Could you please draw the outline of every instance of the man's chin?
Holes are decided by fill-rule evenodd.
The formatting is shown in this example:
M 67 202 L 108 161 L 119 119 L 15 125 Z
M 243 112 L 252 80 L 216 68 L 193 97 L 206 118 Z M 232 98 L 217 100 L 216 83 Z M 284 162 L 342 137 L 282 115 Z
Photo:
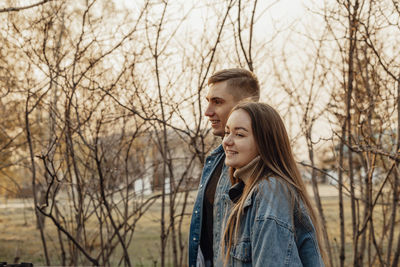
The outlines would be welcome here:
M 220 129 L 213 129 L 212 132 L 213 135 L 217 137 L 217 136 L 222 137 L 224 136 L 224 132 Z

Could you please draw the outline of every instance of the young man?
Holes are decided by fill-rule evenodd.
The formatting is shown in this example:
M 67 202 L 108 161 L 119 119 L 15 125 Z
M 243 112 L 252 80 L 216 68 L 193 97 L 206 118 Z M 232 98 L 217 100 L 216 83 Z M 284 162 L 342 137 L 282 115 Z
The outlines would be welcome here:
M 197 196 L 192 215 L 189 238 L 189 267 L 204 266 L 208 267 L 213 266 L 220 253 L 220 240 L 223 228 L 221 224 L 226 213 L 229 209 L 230 205 L 230 200 L 228 195 L 228 191 L 231 185 L 227 172 L 228 168 L 224 164 L 225 155 L 221 144 L 207 157 L 200 182 Z M 224 136 L 226 122 L 231 109 L 243 99 L 259 100 L 260 91 L 258 79 L 253 73 L 244 69 L 239 69 L 235 68 L 222 70 L 212 75 L 208 80 L 209 90 L 206 97 L 208 104 L 205 114 L 211 123 L 213 135 L 222 137 Z

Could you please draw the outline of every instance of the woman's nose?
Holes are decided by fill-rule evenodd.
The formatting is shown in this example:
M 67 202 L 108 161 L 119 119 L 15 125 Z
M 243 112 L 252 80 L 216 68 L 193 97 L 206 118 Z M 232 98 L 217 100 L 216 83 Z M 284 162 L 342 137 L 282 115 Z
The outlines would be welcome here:
M 223 140 L 223 144 L 226 146 L 232 145 L 233 142 L 232 141 L 231 135 L 226 135 Z

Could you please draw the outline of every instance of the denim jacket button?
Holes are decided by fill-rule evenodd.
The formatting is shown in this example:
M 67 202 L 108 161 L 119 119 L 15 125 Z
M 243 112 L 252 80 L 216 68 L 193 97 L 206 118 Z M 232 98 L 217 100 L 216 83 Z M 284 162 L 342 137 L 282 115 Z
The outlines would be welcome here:
M 196 209 L 195 211 L 196 215 L 198 212 Z
M 196 237 L 194 237 L 193 240 L 196 241 Z

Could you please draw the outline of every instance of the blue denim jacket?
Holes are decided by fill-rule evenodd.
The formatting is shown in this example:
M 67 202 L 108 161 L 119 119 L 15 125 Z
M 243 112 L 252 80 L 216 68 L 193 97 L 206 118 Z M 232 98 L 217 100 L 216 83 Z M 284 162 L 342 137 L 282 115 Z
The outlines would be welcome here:
M 197 197 L 195 202 L 191 219 L 189 238 L 189 246 L 188 250 L 189 254 L 189 267 L 195 267 L 197 260 L 199 251 L 202 219 L 204 194 L 207 184 L 209 181 L 211 176 L 219 162 L 225 160 L 225 154 L 221 144 L 207 157 L 200 182 Z M 213 222 L 213 229 L 214 238 L 213 239 L 214 263 L 217 256 L 220 246 L 221 231 L 226 212 L 230 209 L 230 201 L 228 196 L 228 192 L 231 186 L 227 170 L 228 170 L 227 166 L 224 163 L 220 178 L 217 185 L 214 201 Z
M 299 266 L 324 266 L 323 262 L 316 239 L 315 229 L 307 212 L 303 204 L 295 210 L 294 218 L 292 217 L 291 204 L 287 194 L 287 187 L 275 178 L 270 178 L 267 180 L 263 180 L 254 188 L 245 201 L 244 213 L 241 222 L 237 242 L 231 248 L 229 266 L 288 266 L 292 267 Z M 221 256 L 214 262 L 214 266 L 223 266 L 223 255 L 219 255 Z

